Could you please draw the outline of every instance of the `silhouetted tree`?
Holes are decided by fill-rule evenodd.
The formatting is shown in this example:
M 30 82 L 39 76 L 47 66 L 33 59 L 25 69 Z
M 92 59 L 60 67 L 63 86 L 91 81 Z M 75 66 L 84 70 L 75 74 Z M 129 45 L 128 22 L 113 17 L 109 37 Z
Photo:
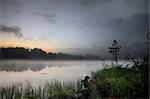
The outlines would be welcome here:
M 120 52 L 121 47 L 117 41 L 115 40 L 114 40 L 112 45 L 113 46 L 109 47 L 109 53 L 113 54 L 112 55 L 113 60 L 117 62 L 118 62 L 119 50 Z

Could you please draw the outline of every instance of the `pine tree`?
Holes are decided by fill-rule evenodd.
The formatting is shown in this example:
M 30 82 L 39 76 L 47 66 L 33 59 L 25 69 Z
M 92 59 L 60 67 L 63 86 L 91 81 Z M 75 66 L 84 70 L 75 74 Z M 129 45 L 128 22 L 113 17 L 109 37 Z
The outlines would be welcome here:
M 113 46 L 109 47 L 109 53 L 113 54 L 112 55 L 113 60 L 116 62 L 118 62 L 119 50 L 120 52 L 121 47 L 117 41 L 115 40 L 114 40 L 112 45 Z

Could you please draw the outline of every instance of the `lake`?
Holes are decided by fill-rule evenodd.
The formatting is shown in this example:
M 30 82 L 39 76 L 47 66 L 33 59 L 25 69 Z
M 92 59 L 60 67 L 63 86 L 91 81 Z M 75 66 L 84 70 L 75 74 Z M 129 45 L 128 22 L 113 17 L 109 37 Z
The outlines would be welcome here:
M 57 80 L 61 82 L 73 82 L 78 80 L 79 79 L 83 79 L 86 75 L 90 76 L 91 72 L 97 71 L 98 69 L 102 69 L 105 64 L 109 64 L 112 62 L 110 61 L 102 61 L 98 60 L 92 61 L 70 61 L 65 60 L 61 61 L 50 61 L 40 60 L 42 61 L 36 60 L 0 60 L 0 86 L 7 86 L 16 83 L 24 83 L 29 82 L 34 85 L 36 86 L 39 85 L 43 85 L 44 83 L 53 81 Z M 119 62 L 122 64 L 126 64 L 129 62 L 121 61 Z

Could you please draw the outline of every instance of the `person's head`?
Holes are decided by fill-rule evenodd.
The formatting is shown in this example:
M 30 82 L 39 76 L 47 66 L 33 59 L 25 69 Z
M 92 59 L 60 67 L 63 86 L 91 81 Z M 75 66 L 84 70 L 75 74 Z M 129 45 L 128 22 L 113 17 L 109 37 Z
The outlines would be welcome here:
M 89 76 L 85 76 L 85 80 L 88 80 L 89 78 Z

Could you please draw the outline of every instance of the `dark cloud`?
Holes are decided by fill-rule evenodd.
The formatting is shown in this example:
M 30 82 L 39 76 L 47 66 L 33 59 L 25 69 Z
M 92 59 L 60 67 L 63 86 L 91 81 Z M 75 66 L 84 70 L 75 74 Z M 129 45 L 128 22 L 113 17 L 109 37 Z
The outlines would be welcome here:
M 0 30 L 1 32 L 0 33 L 13 33 L 16 37 L 20 38 L 24 38 L 23 34 L 21 32 L 22 29 L 20 27 L 16 26 L 10 26 L 0 25 Z
M 16 12 L 17 14 L 22 14 L 22 9 L 23 9 L 23 3 L 22 3 L 22 0 L 1 0 L 0 2 L 1 2 L 1 7 L 3 10 L 4 13 L 6 11 L 8 14 L 12 12 Z M 3 13 L 3 14 L 5 14 Z
M 20 15 L 22 14 L 22 11 L 18 9 L 16 9 L 16 13 Z
M 55 16 L 55 14 L 51 14 L 51 15 L 47 13 L 35 12 L 34 15 L 38 16 L 49 22 L 54 23 L 55 23 L 56 14 Z
M 95 0 L 80 0 L 81 4 L 86 5 L 91 5 L 95 3 L 97 1 Z
M 117 32 L 118 33 L 118 37 L 121 39 L 125 39 L 124 38 L 129 40 L 131 39 L 133 41 L 143 41 L 143 37 L 146 36 L 143 34 L 146 34 L 147 29 L 148 31 L 149 22 L 148 24 L 149 17 L 148 13 L 143 13 L 145 14 L 136 14 L 132 16 L 127 18 L 127 19 L 120 18 L 115 20 L 109 21 L 108 24 L 109 28 L 112 29 L 113 32 Z

